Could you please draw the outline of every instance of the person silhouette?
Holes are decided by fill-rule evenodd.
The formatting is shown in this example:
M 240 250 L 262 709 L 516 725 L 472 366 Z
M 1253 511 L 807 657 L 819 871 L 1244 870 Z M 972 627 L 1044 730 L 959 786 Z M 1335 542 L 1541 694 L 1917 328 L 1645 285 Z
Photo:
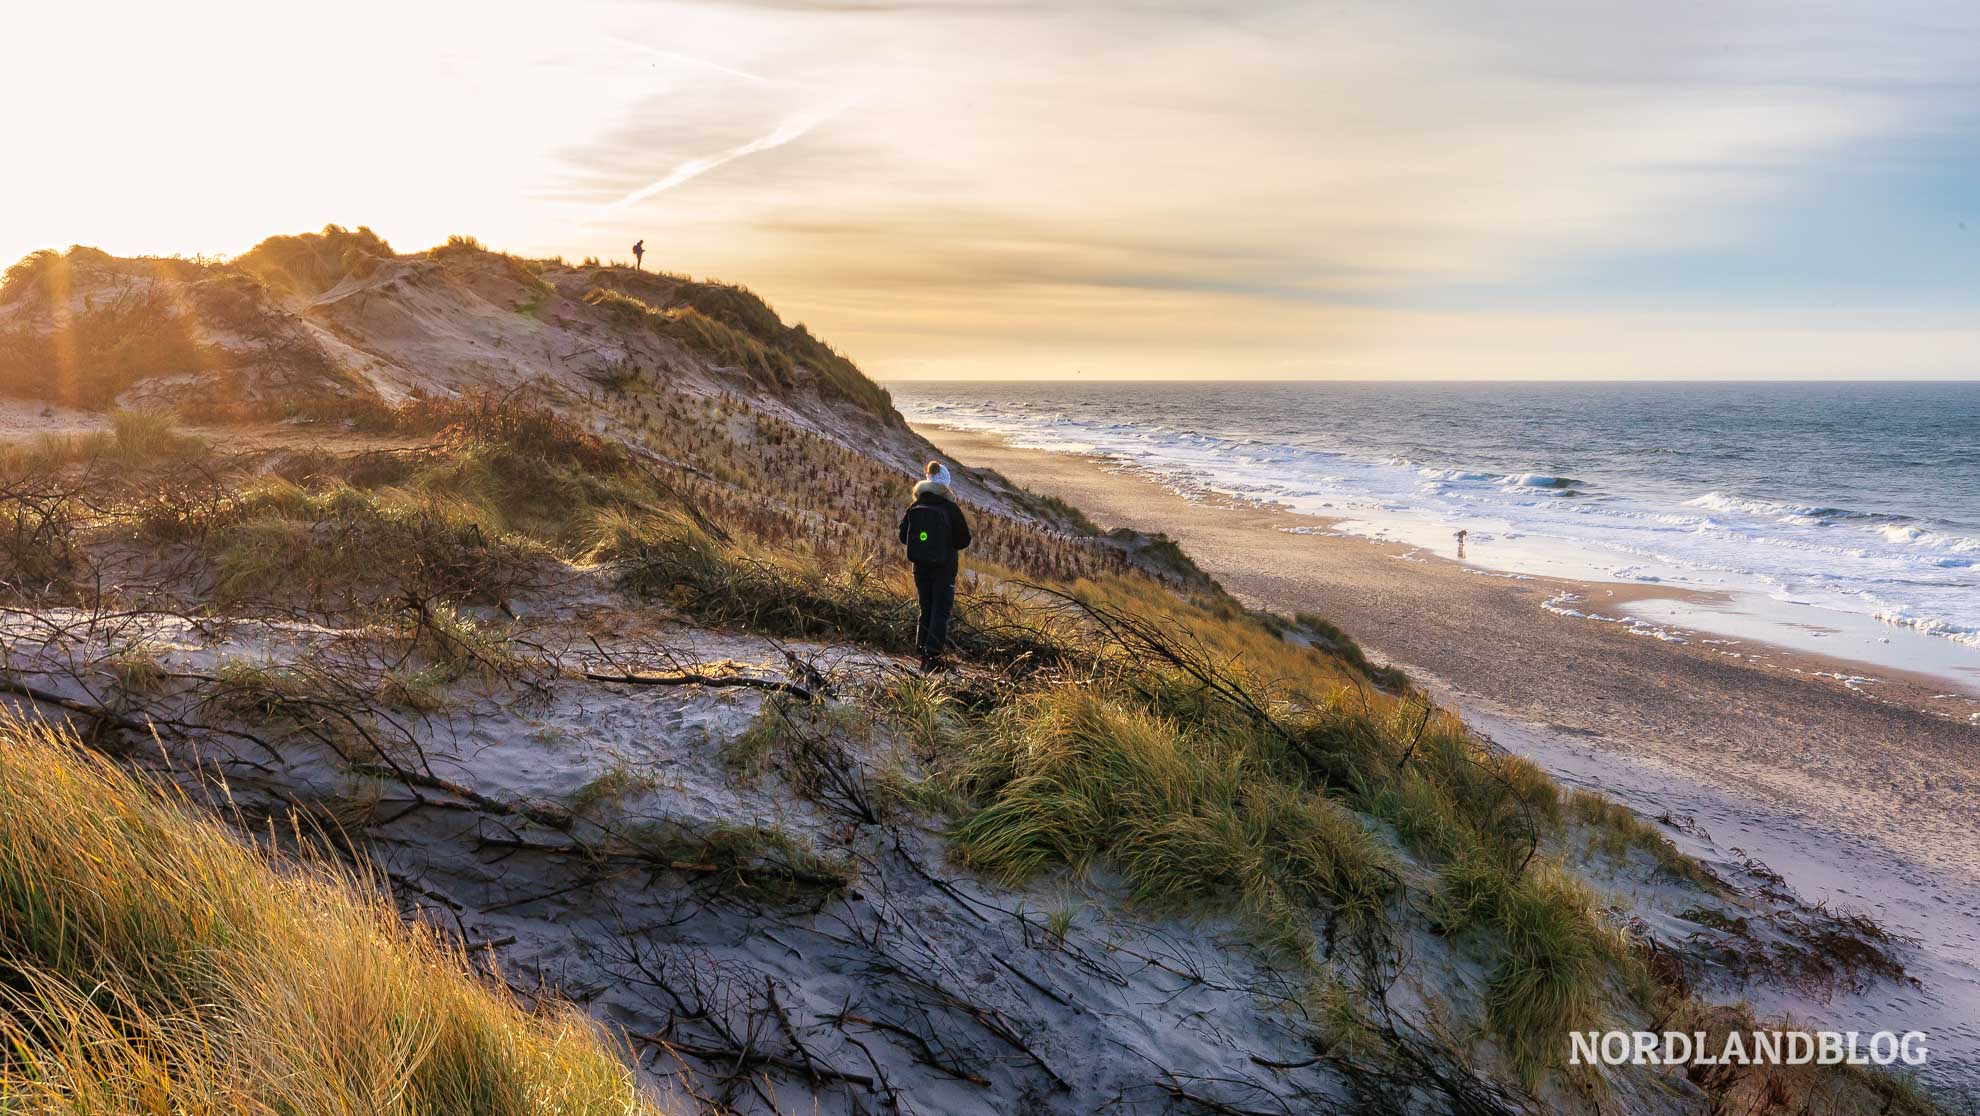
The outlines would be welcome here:
M 967 518 L 951 496 L 951 473 L 938 461 L 929 461 L 924 478 L 913 489 L 914 500 L 901 519 L 898 534 L 911 562 L 920 608 L 916 636 L 924 672 L 940 668 L 954 605 L 960 552 L 970 546 L 971 534 Z
M 643 270 L 643 257 L 644 253 L 643 238 L 632 245 L 632 253 L 634 254 L 636 263 L 636 269 Z

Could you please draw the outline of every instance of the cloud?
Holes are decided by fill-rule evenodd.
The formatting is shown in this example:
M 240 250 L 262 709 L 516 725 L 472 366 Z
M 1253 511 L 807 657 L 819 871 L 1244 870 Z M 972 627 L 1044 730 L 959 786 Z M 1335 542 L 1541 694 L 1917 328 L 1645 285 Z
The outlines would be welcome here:
M 1361 354 L 1411 353 L 1368 369 L 1448 376 L 1476 367 L 1622 367 L 1587 359 L 1576 320 L 1624 330 L 1605 343 L 1670 355 L 1661 315 L 1723 299 L 1721 338 L 1787 338 L 1790 326 L 1737 327 L 1795 303 L 1810 261 L 1837 258 L 1856 203 L 1917 214 L 1926 208 L 1896 172 L 1822 208 L 1806 200 L 1902 137 L 1938 129 L 1932 161 L 1971 156 L 1980 122 L 1957 114 L 1980 90 L 1980 20 L 1943 1 L 1897 0 L 1880 9 L 1737 0 L 1696 9 L 1530 0 L 1483 9 L 1454 0 L 1417 5 L 1114 3 L 1002 8 L 990 19 L 945 4 L 667 4 L 669 27 L 684 11 L 699 23 L 668 41 L 789 85 L 702 83 L 620 106 L 618 118 L 566 147 L 552 197 L 583 202 L 582 236 L 603 244 L 636 228 L 667 267 L 745 280 L 883 373 L 923 365 L 945 344 L 954 363 L 1009 374 L 1060 364 L 1054 353 L 1080 350 L 1089 369 L 1105 358 L 1079 339 L 1131 352 L 1145 335 L 1169 372 L 1182 353 L 1213 375 L 1216 351 L 1329 371 Z M 786 90 L 864 89 L 858 111 L 784 156 L 635 214 L 630 208 L 726 163 L 809 133 L 809 113 L 790 116 Z M 1551 328 L 1492 331 L 1447 312 L 1471 306 Z M 1429 328 L 1492 338 L 1480 346 L 1365 334 Z M 1738 285 L 1688 273 L 1738 259 Z M 1894 301 L 1898 287 L 1867 284 L 1851 298 Z M 675 164 L 651 183 L 626 167 Z
M 842 113 L 854 102 L 850 98 L 832 102 L 787 118 L 771 131 L 747 142 L 714 154 L 691 159 L 678 165 L 665 176 L 625 195 L 604 208 L 602 216 L 618 213 L 724 165 L 745 157 L 780 147 L 799 139 L 821 124 Z

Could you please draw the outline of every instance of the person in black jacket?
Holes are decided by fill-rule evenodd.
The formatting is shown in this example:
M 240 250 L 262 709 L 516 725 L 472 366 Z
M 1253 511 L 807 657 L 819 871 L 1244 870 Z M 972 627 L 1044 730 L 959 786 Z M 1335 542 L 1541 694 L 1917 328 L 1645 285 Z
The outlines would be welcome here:
M 928 462 L 925 478 L 914 487 L 914 502 L 903 515 L 899 530 L 900 541 L 907 547 L 919 600 L 917 639 L 924 671 L 937 667 L 946 641 L 959 571 L 959 553 L 971 544 L 969 523 L 950 493 L 950 474 L 939 461 Z

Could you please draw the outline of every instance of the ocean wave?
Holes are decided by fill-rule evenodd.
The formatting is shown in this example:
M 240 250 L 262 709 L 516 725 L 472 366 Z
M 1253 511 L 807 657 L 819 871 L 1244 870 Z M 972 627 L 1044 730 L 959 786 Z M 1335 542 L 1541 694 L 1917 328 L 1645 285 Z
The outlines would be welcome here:
M 1950 551 L 1956 554 L 1971 554 L 1980 553 L 1980 538 L 1948 534 L 1911 524 L 1890 524 L 1882 528 L 1880 533 L 1889 542 L 1911 546 L 1927 547 Z M 1949 566 L 1963 566 L 1971 564 L 1971 559 L 1940 563 Z
M 1980 539 L 1949 525 L 1811 500 L 1754 498 L 1726 488 L 1695 496 L 1663 495 L 1627 471 L 1495 470 L 1464 462 L 1419 460 L 1404 453 L 1359 453 L 1274 440 L 1246 432 L 1219 434 L 1201 418 L 1137 423 L 1116 408 L 1083 414 L 1060 407 L 1017 408 L 943 401 L 902 406 L 911 419 L 1007 436 L 1026 448 L 1097 454 L 1149 474 L 1183 493 L 1212 493 L 1282 504 L 1297 512 L 1339 522 L 1336 530 L 1436 545 L 1461 526 L 1470 532 L 1472 561 L 1496 568 L 1791 596 L 1980 647 L 1980 592 L 1969 571 L 1980 566 Z
M 1572 477 L 1532 473 L 1504 474 L 1458 468 L 1440 468 L 1432 466 L 1419 466 L 1405 458 L 1393 458 L 1387 463 L 1401 467 L 1414 467 L 1419 475 L 1433 482 L 1450 483 L 1492 484 L 1507 488 L 1529 488 L 1547 490 L 1566 490 L 1586 487 L 1586 482 Z
M 1834 507 L 1796 504 L 1784 502 L 1733 496 L 1714 491 L 1687 501 L 1686 505 L 1724 512 L 1734 512 L 1761 517 L 1777 517 L 1804 520 L 1882 519 L 1894 518 Z
M 1833 523 L 1902 525 L 1913 523 L 1913 517 L 1899 514 L 1870 512 L 1834 506 L 1807 504 L 1734 496 L 1714 491 L 1686 501 L 1686 505 L 1715 511 L 1730 512 L 1806 525 L 1824 525 Z
M 1565 489 L 1583 486 L 1584 482 L 1575 478 L 1529 473 L 1523 473 L 1503 478 L 1502 483 L 1510 487 L 1525 487 L 1555 489 Z

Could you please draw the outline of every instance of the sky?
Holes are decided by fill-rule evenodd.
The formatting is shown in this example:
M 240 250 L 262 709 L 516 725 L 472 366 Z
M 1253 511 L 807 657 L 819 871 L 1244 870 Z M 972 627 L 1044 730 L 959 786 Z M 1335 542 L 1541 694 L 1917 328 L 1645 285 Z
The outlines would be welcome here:
M 648 265 L 748 285 L 881 378 L 1502 379 L 1980 378 L 1980 6 L 1961 0 L 1751 0 L 1235 3 L 942 0 L 563 0 L 344 0 L 328 6 L 186 0 L 172 5 L 0 0 L 0 69 L 10 88 L 0 203 L 0 258 L 82 242 L 119 254 L 232 255 L 275 233 L 367 224 L 405 252 L 463 233 L 517 254 L 622 259 L 644 238 Z

